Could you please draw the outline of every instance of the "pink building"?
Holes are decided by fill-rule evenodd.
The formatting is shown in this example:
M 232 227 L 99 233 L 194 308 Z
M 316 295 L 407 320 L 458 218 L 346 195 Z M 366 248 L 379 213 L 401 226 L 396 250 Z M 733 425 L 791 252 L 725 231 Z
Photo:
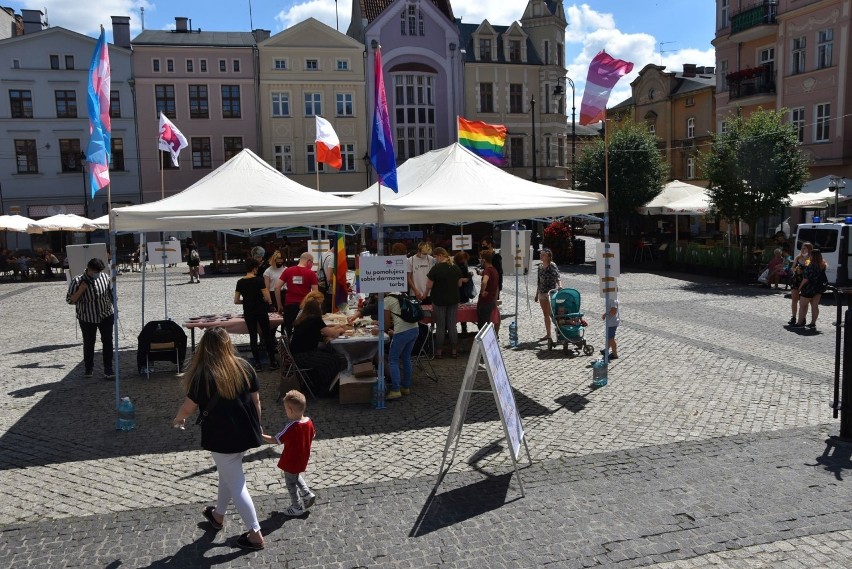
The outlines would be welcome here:
M 211 172 L 245 147 L 259 153 L 258 103 L 256 85 L 256 43 L 268 37 L 269 31 L 239 32 L 216 32 L 193 30 L 187 18 L 177 17 L 175 31 L 145 30 L 132 41 L 141 174 L 142 197 L 144 202 L 154 201 L 181 191 Z M 174 167 L 168 154 L 158 151 L 159 112 L 164 113 L 187 138 L 190 146 L 181 152 L 179 167 Z

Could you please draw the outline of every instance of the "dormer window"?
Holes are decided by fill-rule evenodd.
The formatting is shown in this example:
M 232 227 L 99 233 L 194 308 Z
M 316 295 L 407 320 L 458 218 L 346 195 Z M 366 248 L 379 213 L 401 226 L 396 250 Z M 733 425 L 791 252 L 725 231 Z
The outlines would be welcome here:
M 410 4 L 401 11 L 401 35 L 406 36 L 424 36 L 424 24 L 422 14 L 418 6 Z
M 480 38 L 479 41 L 479 47 L 480 55 L 479 59 L 482 61 L 492 61 L 492 43 L 490 38 Z
M 509 40 L 509 61 L 513 63 L 521 63 L 521 40 Z

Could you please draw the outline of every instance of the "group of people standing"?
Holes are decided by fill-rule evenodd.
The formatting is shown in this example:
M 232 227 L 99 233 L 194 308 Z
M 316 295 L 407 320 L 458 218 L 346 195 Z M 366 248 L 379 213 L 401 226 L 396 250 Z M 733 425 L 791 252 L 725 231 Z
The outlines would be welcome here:
M 791 310 L 792 314 L 788 324 L 793 327 L 804 327 L 815 329 L 819 313 L 819 305 L 821 298 L 827 287 L 828 281 L 826 274 L 827 264 L 823 258 L 821 251 L 813 246 L 811 242 L 804 242 L 801 247 L 800 252 L 793 261 L 791 268 L 792 273 L 791 284 Z M 810 307 L 811 315 L 810 322 L 806 324 L 808 309 Z

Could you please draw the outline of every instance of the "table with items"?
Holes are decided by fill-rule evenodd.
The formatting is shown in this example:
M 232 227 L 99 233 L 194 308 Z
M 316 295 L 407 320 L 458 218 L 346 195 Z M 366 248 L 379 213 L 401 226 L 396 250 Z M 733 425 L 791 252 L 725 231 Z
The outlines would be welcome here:
M 356 363 L 372 360 L 378 351 L 378 324 L 368 318 L 357 319 L 350 324 L 345 314 L 324 314 L 323 318 L 325 323 L 330 326 L 346 326 L 346 332 L 342 336 L 332 339 L 329 343 L 333 349 L 344 356 L 347 362 L 347 372 L 351 373 Z M 389 342 L 388 334 L 384 334 L 384 341 Z
M 222 327 L 230 334 L 248 334 L 248 328 L 242 314 L 237 314 L 225 313 L 227 314 L 209 315 L 194 317 L 184 322 L 183 326 L 191 330 L 191 344 L 194 352 L 195 346 L 195 329 L 207 329 L 215 327 Z M 283 324 L 283 316 L 278 313 L 269 313 L 270 329 L 274 329 Z

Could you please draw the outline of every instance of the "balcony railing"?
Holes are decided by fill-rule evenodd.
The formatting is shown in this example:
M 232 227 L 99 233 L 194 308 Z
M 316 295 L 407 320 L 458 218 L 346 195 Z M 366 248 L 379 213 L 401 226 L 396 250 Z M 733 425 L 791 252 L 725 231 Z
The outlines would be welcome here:
M 731 17 L 731 35 L 757 26 L 776 23 L 777 10 L 778 0 L 764 0 L 743 10 Z
M 765 65 L 752 68 L 748 68 L 730 73 L 725 77 L 728 84 L 729 98 L 734 99 L 752 96 L 760 94 L 770 94 L 776 92 L 775 77 L 774 67 L 770 65 Z

